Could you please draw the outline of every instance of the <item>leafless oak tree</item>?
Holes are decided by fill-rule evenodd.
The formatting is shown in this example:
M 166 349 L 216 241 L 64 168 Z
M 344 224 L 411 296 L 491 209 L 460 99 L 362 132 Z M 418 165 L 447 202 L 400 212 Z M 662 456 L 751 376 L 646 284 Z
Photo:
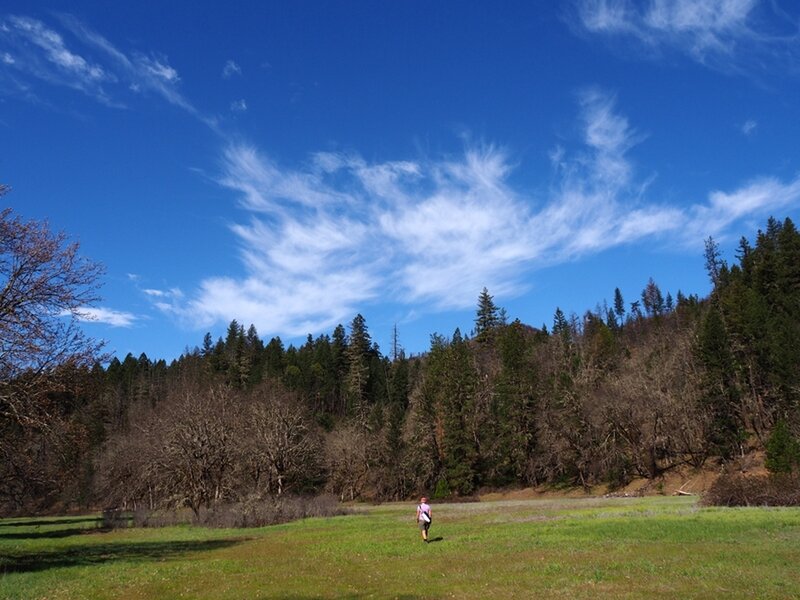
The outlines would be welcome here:
M 281 495 L 288 491 L 294 491 L 305 482 L 319 477 L 322 469 L 321 460 L 321 440 L 314 430 L 311 419 L 299 401 L 288 394 L 263 385 L 254 395 L 249 414 L 248 437 L 251 447 L 250 456 L 265 476 L 260 485 L 267 493 Z
M 24 221 L 7 208 L 0 212 L 0 416 L 11 419 L 23 425 L 46 426 L 49 416 L 47 406 L 42 400 L 61 367 L 89 365 L 97 358 L 101 345 L 83 334 L 78 324 L 81 310 L 98 300 L 97 293 L 102 266 L 78 255 L 79 244 L 69 242 L 65 234 L 51 232 L 46 222 Z M 8 191 L 7 187 L 0 186 L 0 197 Z

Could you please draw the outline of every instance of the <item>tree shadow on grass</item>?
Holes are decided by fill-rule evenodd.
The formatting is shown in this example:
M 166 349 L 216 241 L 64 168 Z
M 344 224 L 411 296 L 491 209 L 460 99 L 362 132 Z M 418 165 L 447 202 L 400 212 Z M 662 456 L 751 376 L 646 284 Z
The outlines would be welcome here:
M 32 572 L 64 567 L 89 566 L 116 561 L 137 561 L 160 560 L 176 557 L 190 553 L 213 550 L 229 547 L 245 541 L 245 538 L 223 540 L 152 542 L 94 544 L 66 548 L 61 550 L 28 554 L 0 554 L 0 574 Z
M 314 595 L 288 594 L 287 595 L 281 596 L 282 600 L 325 600 L 331 597 L 328 595 Z M 340 597 L 345 598 L 348 600 L 359 600 L 369 598 L 375 598 L 374 594 L 368 593 L 362 594 L 347 594 Z M 399 594 L 401 595 L 391 596 L 396 600 L 420 600 L 425 597 L 411 594 Z
M 36 539 L 56 539 L 74 536 L 75 535 L 87 534 L 108 530 L 83 528 L 70 528 L 68 529 L 58 529 L 42 531 L 0 533 L 0 541 L 11 540 Z
M 71 525 L 80 523 L 85 524 L 92 523 L 99 527 L 103 520 L 101 517 L 67 517 L 58 519 L 34 519 L 30 520 L 9 522 L 0 520 L 0 530 L 7 527 L 29 527 L 40 526 L 63 525 Z

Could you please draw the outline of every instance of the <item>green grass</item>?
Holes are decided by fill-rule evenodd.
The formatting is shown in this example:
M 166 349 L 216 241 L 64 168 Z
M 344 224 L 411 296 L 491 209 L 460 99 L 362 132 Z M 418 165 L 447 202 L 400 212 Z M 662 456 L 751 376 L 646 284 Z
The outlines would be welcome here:
M 576 499 L 492 502 L 471 504 L 435 504 L 431 537 L 439 541 L 424 545 L 414 523 L 414 503 L 356 508 L 356 514 L 250 530 L 221 530 L 186 527 L 101 531 L 95 517 L 0 520 L 0 598 L 94 599 L 111 598 L 287 598 L 296 600 L 318 598 L 595 598 L 721 598 L 800 598 L 800 509 L 699 509 L 692 498 L 659 497 L 639 499 Z

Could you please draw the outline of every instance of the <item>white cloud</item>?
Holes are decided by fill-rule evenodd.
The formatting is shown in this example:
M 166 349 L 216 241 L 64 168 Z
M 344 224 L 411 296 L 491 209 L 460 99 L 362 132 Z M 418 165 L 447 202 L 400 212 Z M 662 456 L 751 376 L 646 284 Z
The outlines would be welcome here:
M 178 288 L 171 288 L 167 290 L 156 289 L 152 288 L 145 288 L 141 290 L 145 295 L 150 297 L 161 298 L 168 298 L 179 299 L 183 297 L 183 292 Z
M 746 136 L 750 136 L 755 134 L 758 124 L 755 120 L 749 119 L 742 124 L 740 128 L 742 133 Z
M 650 50 L 675 49 L 701 63 L 717 69 L 734 71 L 762 68 L 767 64 L 782 60 L 791 68 L 798 55 L 798 39 L 794 30 L 796 25 L 790 22 L 773 6 L 772 11 L 778 17 L 774 19 L 765 18 L 771 7 L 756 0 L 651 0 L 640 2 L 625 0 L 575 0 L 577 11 L 577 28 L 592 33 L 635 40 Z
M 731 224 L 741 219 L 755 215 L 761 216 L 772 215 L 773 211 L 799 205 L 800 201 L 800 175 L 790 182 L 783 182 L 775 178 L 762 178 L 749 182 L 739 189 L 732 192 L 714 191 L 709 194 L 707 203 L 693 206 L 689 212 L 684 234 L 701 240 L 709 236 L 722 237 Z
M 165 60 L 139 55 L 137 58 L 138 63 L 148 75 L 171 84 L 179 82 L 179 77 L 177 71 L 167 64 Z M 164 60 L 165 62 L 160 62 Z
M 105 38 L 71 15 L 58 15 L 59 22 L 82 48 L 80 53 L 69 48 L 62 34 L 39 20 L 22 16 L 9 17 L 8 22 L 0 32 L 0 39 L 5 39 L 15 51 L 15 56 L 4 53 L 2 64 L 13 65 L 17 73 L 28 77 L 27 86 L 37 79 L 52 85 L 70 86 L 109 106 L 121 108 L 126 107 L 125 99 L 132 93 L 139 94 L 153 93 L 190 114 L 216 131 L 218 121 L 201 113 L 179 90 L 180 76 L 165 56 L 154 53 L 123 52 Z M 13 61 L 5 60 L 6 55 Z
M 2 64 L 12 67 L 19 73 L 23 73 L 52 84 L 67 86 L 82 92 L 105 104 L 114 105 L 103 86 L 116 81 L 116 77 L 97 62 L 71 49 L 60 34 L 37 19 L 21 16 L 10 16 L 0 32 L 0 37 L 12 46 L 15 52 L 15 57 L 8 52 L 2 53 Z
M 97 307 L 85 307 L 76 312 L 75 315 L 78 319 L 83 321 L 109 325 L 115 327 L 130 327 L 137 321 L 137 317 L 131 313 L 122 311 L 118 311 L 107 308 Z
M 760 179 L 731 192 L 716 191 L 690 208 L 652 203 L 643 198 L 648 186 L 636 179 L 629 152 L 644 139 L 617 108 L 614 96 L 594 88 L 579 95 L 581 147 L 571 152 L 560 146 L 550 155 L 559 180 L 548 192 L 532 193 L 509 184 L 513 161 L 504 150 L 493 146 L 471 148 L 458 158 L 370 163 L 354 153 L 316 153 L 302 170 L 284 169 L 250 145 L 232 144 L 224 151 L 220 183 L 240 194 L 240 206 L 249 213 L 249 221 L 232 225 L 246 275 L 240 278 L 221 276 L 205 278 L 193 295 L 160 299 L 157 306 L 199 328 L 234 318 L 254 323 L 260 331 L 293 335 L 322 331 L 348 319 L 375 298 L 389 299 L 412 311 L 471 307 L 479 290 L 486 285 L 499 298 L 523 293 L 525 273 L 532 269 L 551 266 L 618 246 L 642 241 L 698 244 L 701 239 L 726 232 L 737 220 L 765 216 L 776 209 L 800 204 L 800 178 L 786 184 L 776 179 Z
M 245 99 L 241 99 L 231 103 L 230 109 L 234 112 L 246 112 L 248 108 Z
M 20 34 L 27 38 L 30 42 L 44 50 L 47 58 L 50 62 L 67 71 L 71 72 L 81 80 L 98 81 L 107 77 L 103 69 L 99 66 L 89 62 L 81 56 L 67 49 L 62 37 L 56 32 L 48 28 L 40 21 L 24 17 L 11 16 L 10 20 Z
M 241 75 L 242 73 L 241 67 L 233 60 L 227 60 L 223 68 L 222 73 L 223 78 L 229 78 L 235 75 Z

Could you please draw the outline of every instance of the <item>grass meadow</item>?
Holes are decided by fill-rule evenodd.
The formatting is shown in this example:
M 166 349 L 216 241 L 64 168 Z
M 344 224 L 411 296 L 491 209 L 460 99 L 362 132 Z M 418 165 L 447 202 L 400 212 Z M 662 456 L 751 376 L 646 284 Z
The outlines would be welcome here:
M 76 599 L 193 598 L 224 599 L 441 598 L 800 598 L 800 509 L 750 508 L 699 508 L 695 497 L 649 497 L 521 500 L 460 504 L 433 504 L 432 544 L 422 544 L 414 522 L 414 503 L 354 507 L 352 514 L 255 529 L 207 529 L 189 526 L 103 531 L 96 516 L 0 520 L 0 599 Z

